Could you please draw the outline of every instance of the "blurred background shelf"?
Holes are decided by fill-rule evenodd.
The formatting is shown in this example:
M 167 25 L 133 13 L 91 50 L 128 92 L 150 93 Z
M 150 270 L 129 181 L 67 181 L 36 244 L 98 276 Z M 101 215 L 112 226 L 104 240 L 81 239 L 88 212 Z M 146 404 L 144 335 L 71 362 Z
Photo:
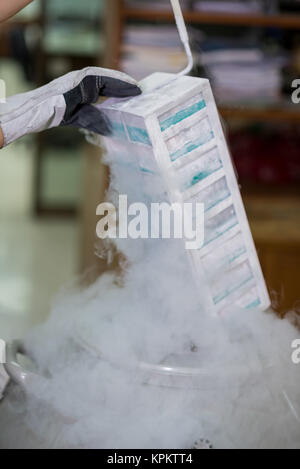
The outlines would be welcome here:
M 300 14 L 252 14 L 201 12 L 189 10 L 185 10 L 184 15 L 187 22 L 191 25 L 211 25 L 223 27 L 225 26 L 277 28 L 291 30 L 300 32 Z M 287 107 L 285 102 L 278 105 L 256 106 L 249 106 L 242 104 L 235 106 L 220 103 L 219 109 L 223 117 L 230 120 L 244 120 L 270 123 L 271 122 L 287 122 L 292 124 L 299 123 L 300 119 L 300 110 L 294 106 Z M 114 5 L 114 16 L 108 31 L 114 31 L 114 33 L 109 33 L 109 41 L 113 41 L 112 34 L 119 38 L 124 38 L 124 29 L 127 23 L 131 24 L 135 20 L 139 22 L 166 23 L 174 23 L 173 12 L 169 9 L 163 9 L 162 5 L 154 4 L 152 9 L 146 7 L 142 8 L 128 6 L 128 2 L 121 0 L 115 0 Z M 109 60 L 110 66 L 114 67 L 119 64 L 120 58 L 122 54 L 122 40 L 120 40 L 111 51 L 111 55 Z M 148 2 L 139 2 L 143 4 Z M 139 4 L 136 0 L 134 3 Z
M 299 300 L 300 284 L 298 270 L 300 262 L 300 106 L 292 103 L 292 81 L 300 77 L 300 6 L 297 0 L 180 0 L 184 9 L 195 57 L 194 75 L 209 78 L 221 113 L 257 247 L 270 291 L 277 294 L 276 310 L 283 312 L 290 308 Z M 9 94 L 28 91 L 70 71 L 93 65 L 123 70 L 138 80 L 156 71 L 176 73 L 186 65 L 186 58 L 179 40 L 169 0 L 37 0 L 9 22 L 0 25 L 0 76 L 6 80 Z M 2 152 L 0 162 L 0 212 L 2 227 L 3 217 L 17 218 L 21 216 L 39 232 L 38 223 L 58 223 L 65 235 L 56 242 L 66 246 L 70 234 L 63 224 L 79 228 L 79 240 L 73 251 L 79 271 L 96 266 L 95 273 L 103 271 L 103 263 L 95 257 L 96 206 L 103 200 L 109 179 L 107 168 L 101 164 L 101 150 L 87 144 L 78 130 L 62 128 L 50 131 L 31 138 L 26 138 Z M 40 233 L 45 242 L 44 250 L 48 250 L 49 236 Z M 222 7 L 222 11 L 211 11 L 212 7 Z

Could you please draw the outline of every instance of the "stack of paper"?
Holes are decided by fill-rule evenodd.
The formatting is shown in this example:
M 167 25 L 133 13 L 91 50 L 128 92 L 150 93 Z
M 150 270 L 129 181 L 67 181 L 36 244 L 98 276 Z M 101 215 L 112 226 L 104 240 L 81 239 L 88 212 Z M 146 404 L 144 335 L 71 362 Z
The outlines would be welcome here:
M 212 83 L 216 95 L 219 101 L 227 102 L 242 101 L 247 101 L 255 99 L 265 101 L 276 100 L 280 97 L 282 85 L 281 70 L 286 61 L 284 57 L 267 57 L 255 42 L 246 40 L 232 41 L 221 38 L 211 38 L 201 45 L 201 50 L 199 59 Z
M 257 64 L 238 63 L 215 65 L 211 66 L 209 74 L 213 84 L 217 97 L 223 101 L 246 100 L 254 98 L 261 98 L 264 100 L 275 99 L 279 98 L 281 91 L 281 77 L 280 68 L 277 63 L 267 62 L 255 63 Z
M 259 0 L 242 0 L 244 1 L 236 0 L 201 0 L 194 3 L 194 9 L 197 11 L 210 12 L 219 13 L 238 14 L 261 13 L 263 10 L 262 2 Z
M 187 60 L 177 29 L 175 25 L 167 25 L 141 26 L 137 25 L 128 27 L 125 32 L 122 62 L 121 61 L 122 70 L 139 80 L 147 76 L 155 71 L 159 71 L 172 73 L 176 73 L 180 71 L 186 66 Z

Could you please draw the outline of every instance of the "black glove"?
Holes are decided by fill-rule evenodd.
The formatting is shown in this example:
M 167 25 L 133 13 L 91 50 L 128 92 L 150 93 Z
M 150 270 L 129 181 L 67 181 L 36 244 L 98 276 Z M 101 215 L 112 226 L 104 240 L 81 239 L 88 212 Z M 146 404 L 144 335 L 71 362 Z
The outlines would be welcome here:
M 66 111 L 61 125 L 70 125 L 79 128 L 85 129 L 99 134 L 106 135 L 110 134 L 110 127 L 109 123 L 103 114 L 96 108 L 90 104 L 98 102 L 99 96 L 112 97 L 118 97 L 122 98 L 140 95 L 141 91 L 137 85 L 115 78 L 107 76 L 86 76 L 75 88 L 64 94 L 66 105 Z

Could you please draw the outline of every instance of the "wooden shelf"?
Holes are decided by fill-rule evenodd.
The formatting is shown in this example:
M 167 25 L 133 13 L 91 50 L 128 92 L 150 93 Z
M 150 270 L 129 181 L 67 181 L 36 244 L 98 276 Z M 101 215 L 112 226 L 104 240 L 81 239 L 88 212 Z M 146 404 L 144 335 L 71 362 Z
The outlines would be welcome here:
M 206 13 L 190 11 L 183 12 L 185 18 L 188 23 L 201 24 L 229 25 L 236 26 L 276 27 L 287 29 L 300 29 L 300 15 L 288 15 L 284 14 L 280 15 L 269 15 L 251 14 L 247 15 L 243 14 L 224 14 Z M 173 22 L 174 18 L 172 11 L 166 11 L 143 9 L 123 8 L 123 19 L 139 19 L 141 20 Z
M 300 123 L 300 111 L 295 109 L 275 108 L 261 108 L 241 107 L 237 108 L 226 106 L 220 106 L 219 108 L 220 112 L 224 118 L 229 119 L 237 119 L 253 121 L 264 122 L 280 122 L 284 121 L 292 123 Z
M 108 44 L 113 44 L 109 51 L 108 57 L 107 66 L 113 68 L 118 68 L 121 54 L 121 40 L 123 28 L 128 20 L 161 21 L 163 22 L 174 23 L 174 16 L 172 10 L 158 10 L 138 8 L 125 8 L 123 0 L 114 0 L 114 2 L 107 0 L 109 32 L 108 37 L 109 37 Z M 255 14 L 253 15 L 204 13 L 192 11 L 185 11 L 184 15 L 187 22 L 195 24 L 210 24 L 221 25 L 244 26 L 279 27 L 279 28 L 300 30 L 300 15 L 283 14 L 281 15 L 263 15 Z M 220 104 L 219 108 L 222 115 L 225 119 L 231 119 L 264 122 L 287 122 L 292 124 L 300 122 L 300 111 L 296 105 L 288 107 L 279 103 L 277 106 L 262 108 L 264 107 L 248 107 L 245 105 L 238 107 Z

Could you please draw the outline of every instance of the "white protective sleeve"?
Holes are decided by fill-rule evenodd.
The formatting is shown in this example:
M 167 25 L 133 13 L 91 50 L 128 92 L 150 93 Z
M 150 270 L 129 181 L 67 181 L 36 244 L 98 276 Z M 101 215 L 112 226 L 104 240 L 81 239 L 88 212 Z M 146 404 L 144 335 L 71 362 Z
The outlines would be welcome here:
M 2 129 L 4 137 L 4 147 L 21 137 L 28 134 L 38 132 L 58 126 L 62 122 L 66 109 L 66 103 L 64 98 L 64 94 L 78 86 L 83 79 L 87 76 L 95 76 L 110 77 L 125 81 L 132 84 L 137 84 L 134 80 L 127 75 L 117 71 L 95 67 L 89 67 L 82 70 L 73 72 L 61 77 L 42 87 L 30 92 L 9 97 L 4 104 L 0 104 L 0 125 Z

